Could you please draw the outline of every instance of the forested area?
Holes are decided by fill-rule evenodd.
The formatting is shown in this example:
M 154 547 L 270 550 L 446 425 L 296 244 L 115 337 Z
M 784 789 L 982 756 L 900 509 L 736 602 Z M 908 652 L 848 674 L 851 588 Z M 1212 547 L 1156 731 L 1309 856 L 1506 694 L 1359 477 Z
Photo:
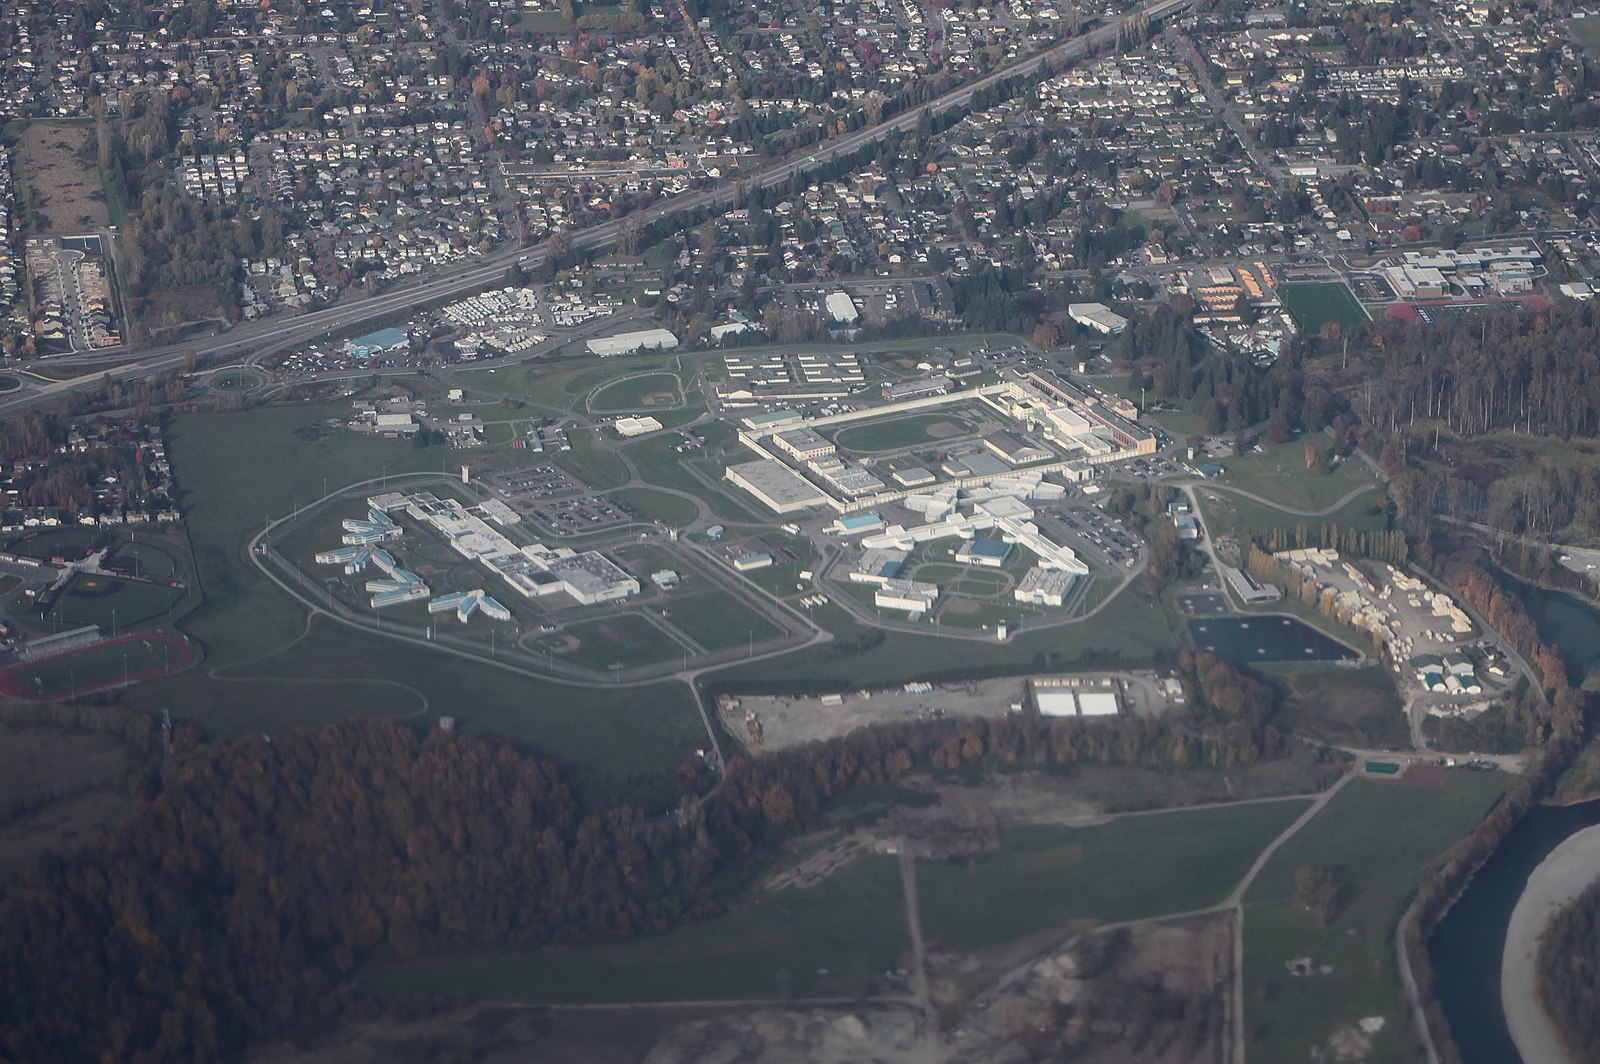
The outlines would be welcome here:
M 361 1001 L 349 978 L 356 964 L 379 948 L 401 957 L 432 950 L 597 942 L 646 935 L 716 913 L 776 840 L 815 824 L 823 811 L 858 788 L 891 782 L 913 771 L 1109 763 L 1155 766 L 1247 763 L 1282 753 L 1287 744 L 1270 723 L 1276 700 L 1271 687 L 1219 661 L 1196 662 L 1199 699 L 1191 715 L 1170 720 L 1135 715 L 1093 725 L 1020 713 L 1000 719 L 901 723 L 757 759 L 733 758 L 720 785 L 687 766 L 669 787 L 639 782 L 627 795 L 590 808 L 554 765 L 522 756 L 504 744 L 372 721 L 340 723 L 312 731 L 211 742 L 180 726 L 168 767 L 141 776 L 128 820 L 71 859 L 48 857 L 0 900 L 0 1061 L 209 1061 L 233 1056 L 264 1038 L 345 1015 Z
M 1561 1034 L 1568 1052 L 1574 1060 L 1600 1060 L 1600 951 L 1594 947 L 1600 940 L 1600 883 L 1595 883 L 1554 918 L 1542 937 L 1538 956 L 1537 973 L 1539 995 Z

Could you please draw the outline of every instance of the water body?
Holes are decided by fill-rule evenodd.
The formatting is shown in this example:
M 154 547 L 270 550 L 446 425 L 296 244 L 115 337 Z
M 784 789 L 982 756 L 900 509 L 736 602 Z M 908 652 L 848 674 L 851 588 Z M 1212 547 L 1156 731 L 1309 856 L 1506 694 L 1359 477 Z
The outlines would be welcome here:
M 1531 873 L 1553 849 L 1574 833 L 1600 823 L 1600 800 L 1564 807 L 1537 807 L 1529 813 L 1485 863 L 1463 895 L 1435 930 L 1428 947 L 1436 975 L 1436 992 L 1465 1064 L 1514 1064 L 1519 1058 L 1506 1025 L 1500 994 L 1501 960 L 1508 921 Z
M 1499 575 L 1506 585 L 1522 599 L 1543 641 L 1556 647 L 1570 676 L 1580 680 L 1600 664 L 1600 613 L 1583 601 L 1567 593 L 1539 588 L 1522 582 L 1502 571 Z
M 1210 617 L 1187 621 L 1191 637 L 1199 650 L 1214 653 L 1232 664 L 1241 665 L 1295 661 L 1325 661 L 1356 660 L 1360 656 L 1355 650 L 1294 617 L 1273 614 L 1247 617 Z

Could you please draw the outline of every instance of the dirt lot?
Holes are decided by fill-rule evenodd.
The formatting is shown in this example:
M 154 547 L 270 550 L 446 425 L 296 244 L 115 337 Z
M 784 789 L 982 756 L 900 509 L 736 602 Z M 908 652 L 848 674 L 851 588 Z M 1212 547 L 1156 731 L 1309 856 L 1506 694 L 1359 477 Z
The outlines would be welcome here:
M 19 155 L 23 178 L 34 192 L 42 215 L 40 234 L 73 235 L 103 228 L 109 220 L 95 165 L 95 133 L 90 125 L 56 125 L 44 123 L 28 123 L 19 141 Z
M 727 731 L 750 751 L 782 749 L 812 741 L 838 737 L 865 726 L 902 720 L 944 717 L 1000 717 L 1028 701 L 1028 677 L 1003 677 L 984 680 L 933 685 L 930 691 L 908 691 L 898 688 L 838 692 L 831 695 L 720 695 L 717 709 Z M 1086 679 L 1115 678 L 1125 710 L 1148 715 L 1166 712 L 1169 703 L 1156 684 L 1154 674 L 1094 673 L 1072 674 Z

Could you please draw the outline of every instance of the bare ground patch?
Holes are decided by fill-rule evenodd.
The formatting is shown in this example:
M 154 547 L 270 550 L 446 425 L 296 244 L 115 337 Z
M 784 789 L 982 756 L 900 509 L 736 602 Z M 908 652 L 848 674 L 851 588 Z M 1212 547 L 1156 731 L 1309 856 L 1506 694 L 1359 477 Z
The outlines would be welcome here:
M 37 122 L 27 124 L 19 140 L 19 151 L 25 178 L 39 208 L 40 234 L 63 235 L 79 234 L 105 227 L 109 219 L 95 164 L 95 133 L 90 125 L 57 125 Z

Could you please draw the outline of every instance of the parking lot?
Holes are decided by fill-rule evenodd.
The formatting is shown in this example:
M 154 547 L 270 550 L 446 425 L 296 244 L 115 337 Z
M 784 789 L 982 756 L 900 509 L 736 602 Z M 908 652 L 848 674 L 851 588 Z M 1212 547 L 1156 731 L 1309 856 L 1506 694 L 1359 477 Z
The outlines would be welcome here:
M 611 500 L 603 496 L 588 495 L 533 506 L 532 512 L 537 518 L 559 532 L 574 532 L 604 527 L 636 519 L 639 515 L 634 508 L 622 502 Z
M 503 494 L 510 498 L 521 501 L 547 498 L 581 491 L 583 486 L 560 469 L 548 465 L 498 474 L 492 478 L 492 483 Z

